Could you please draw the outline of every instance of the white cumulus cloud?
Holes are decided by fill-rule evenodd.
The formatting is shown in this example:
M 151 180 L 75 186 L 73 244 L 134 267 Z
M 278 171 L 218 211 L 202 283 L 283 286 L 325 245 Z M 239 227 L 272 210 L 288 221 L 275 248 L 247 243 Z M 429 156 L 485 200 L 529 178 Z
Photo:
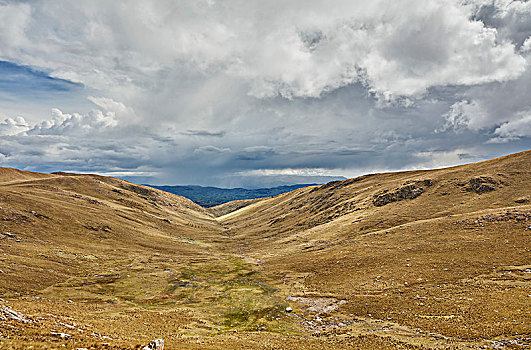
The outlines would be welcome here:
M 71 114 L 65 113 L 55 107 L 52 111 L 52 119 L 45 120 L 34 126 L 28 133 L 37 135 L 63 135 L 67 134 L 74 135 L 80 135 L 84 133 L 95 129 L 101 131 L 104 129 L 115 127 L 117 123 L 113 112 L 107 112 L 105 113 L 99 110 L 94 110 L 87 114 L 83 115 L 76 113 Z
M 531 110 L 524 112 L 519 114 L 517 119 L 506 122 L 499 126 L 493 133 L 497 136 L 489 141 L 493 143 L 503 142 L 507 142 L 523 137 L 531 137 Z
M 15 135 L 29 130 L 29 126 L 25 119 L 21 116 L 17 116 L 13 118 L 7 118 L 2 122 L 0 122 L 0 136 L 4 136 Z

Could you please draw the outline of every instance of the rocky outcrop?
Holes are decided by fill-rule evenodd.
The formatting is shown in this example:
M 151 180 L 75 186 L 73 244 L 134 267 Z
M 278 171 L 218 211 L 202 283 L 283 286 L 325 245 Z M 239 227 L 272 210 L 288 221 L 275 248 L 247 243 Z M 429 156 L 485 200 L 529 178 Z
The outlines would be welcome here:
M 413 183 L 407 184 L 402 187 L 392 190 L 385 190 L 380 193 L 375 195 L 373 199 L 373 204 L 376 206 L 383 206 L 390 203 L 400 201 L 406 199 L 412 199 L 416 198 L 421 195 L 425 191 L 424 186 L 433 186 L 433 181 L 429 179 L 426 180 L 418 181 Z
M 466 191 L 473 191 L 479 194 L 494 191 L 495 189 L 494 185 L 496 185 L 499 183 L 491 177 L 481 176 L 480 177 L 476 177 L 469 180 L 468 185 L 469 186 L 465 187 Z

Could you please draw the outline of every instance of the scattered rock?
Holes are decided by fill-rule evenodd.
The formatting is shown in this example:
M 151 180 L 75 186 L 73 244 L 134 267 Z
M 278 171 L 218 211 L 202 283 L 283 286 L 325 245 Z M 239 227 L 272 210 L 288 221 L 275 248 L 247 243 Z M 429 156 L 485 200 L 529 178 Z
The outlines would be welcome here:
M 29 213 L 33 215 L 38 218 L 51 219 L 51 218 L 43 214 L 39 213 L 35 211 L 30 211 Z
M 17 238 L 16 235 L 13 234 L 8 232 L 1 232 L 0 234 L 4 235 L 4 236 L 16 239 Z
M 51 335 L 53 335 L 59 337 L 63 339 L 69 339 L 73 338 L 73 336 L 69 334 L 65 333 L 57 332 L 53 332 L 52 330 Z
M 294 310 L 292 308 L 288 306 L 289 307 L 286 307 L 285 311 L 289 313 L 290 313 Z
M 75 326 L 62 322 L 59 322 L 59 324 L 67 328 L 71 329 L 75 329 Z
M 103 225 L 96 223 L 86 223 L 86 224 L 82 226 L 93 231 L 98 231 L 111 232 L 111 227 L 107 225 Z
M 312 298 L 306 297 L 295 297 L 289 296 L 286 300 L 292 301 L 299 302 L 308 306 L 308 311 L 312 312 L 323 313 L 328 313 L 336 309 L 347 302 L 346 300 L 339 300 L 335 298 L 331 297 Z
M 162 339 L 157 339 L 152 341 L 148 344 L 148 345 L 142 348 L 142 350 L 163 350 L 164 348 L 164 340 Z
M 494 341 L 490 341 L 493 349 L 504 349 L 509 345 L 514 345 L 516 346 L 525 345 L 519 342 L 520 339 L 518 338 L 514 339 L 510 339 Z
M 95 199 L 88 197 L 83 196 L 78 194 L 73 194 L 72 197 L 77 199 L 81 199 L 86 201 L 91 204 L 98 205 L 105 205 L 105 204 Z
M 484 215 L 475 219 L 471 218 L 458 220 L 454 224 L 465 224 L 471 226 L 482 226 L 486 223 L 491 222 L 498 222 L 502 221 L 529 222 L 531 219 L 531 210 L 522 210 L 520 211 L 516 210 L 512 211 L 508 210 L 504 213 L 490 214 Z
M 519 204 L 527 202 L 529 200 L 526 198 L 520 198 L 516 200 L 515 199 L 515 203 L 519 203 Z
M 31 323 L 32 321 L 24 316 L 22 313 L 13 310 L 5 306 L 0 306 L 0 320 L 6 321 L 7 320 L 12 320 L 25 323 Z

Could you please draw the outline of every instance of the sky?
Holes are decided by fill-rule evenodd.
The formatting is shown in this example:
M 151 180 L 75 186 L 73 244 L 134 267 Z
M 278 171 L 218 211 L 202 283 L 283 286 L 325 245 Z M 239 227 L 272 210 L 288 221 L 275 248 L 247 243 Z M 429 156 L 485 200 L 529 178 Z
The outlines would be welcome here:
M 122 1 L 92 0 L 60 1 L 50 0 L 18 1 L 0 0 L 0 165 L 43 172 L 61 171 L 95 173 L 124 178 L 137 183 L 210 185 L 224 187 L 264 187 L 296 183 L 313 183 L 377 172 L 435 168 L 473 162 L 531 149 L 531 1 L 489 0 L 401 0 L 397 1 L 321 0 L 238 0 Z

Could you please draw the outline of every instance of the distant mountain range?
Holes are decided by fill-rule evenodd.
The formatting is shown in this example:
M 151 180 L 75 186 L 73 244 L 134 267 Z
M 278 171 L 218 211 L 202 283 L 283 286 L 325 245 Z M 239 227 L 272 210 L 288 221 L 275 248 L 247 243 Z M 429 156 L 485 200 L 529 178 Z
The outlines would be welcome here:
M 185 197 L 204 207 L 211 207 L 235 200 L 253 199 L 273 196 L 292 191 L 299 188 L 315 185 L 316 184 L 297 184 L 295 185 L 289 185 L 267 188 L 252 189 L 236 188 L 226 189 L 228 188 L 208 187 L 189 185 L 191 186 L 167 185 L 158 186 L 154 185 L 145 185 L 147 186 Z

